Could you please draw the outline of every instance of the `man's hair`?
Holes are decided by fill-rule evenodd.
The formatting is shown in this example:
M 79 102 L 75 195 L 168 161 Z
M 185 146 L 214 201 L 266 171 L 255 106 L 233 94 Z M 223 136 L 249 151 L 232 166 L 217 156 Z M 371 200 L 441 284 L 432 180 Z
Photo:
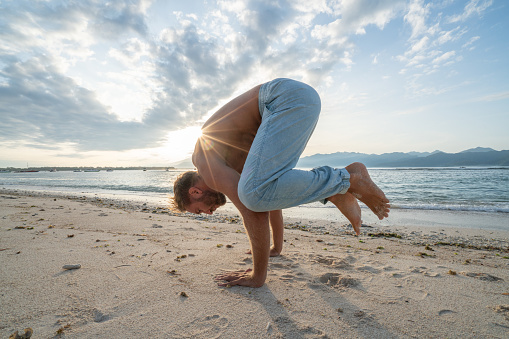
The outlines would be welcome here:
M 190 204 L 189 189 L 194 186 L 197 182 L 199 178 L 198 172 L 193 171 L 189 171 L 183 173 L 178 176 L 174 183 L 173 191 L 174 195 L 171 201 L 173 208 L 178 210 L 182 212 L 186 212 L 186 206 Z

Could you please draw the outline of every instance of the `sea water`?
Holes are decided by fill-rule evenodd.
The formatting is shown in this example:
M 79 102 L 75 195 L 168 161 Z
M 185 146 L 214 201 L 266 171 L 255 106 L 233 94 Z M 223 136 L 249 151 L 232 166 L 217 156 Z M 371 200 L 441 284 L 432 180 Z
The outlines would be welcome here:
M 385 193 L 391 202 L 391 209 L 442 210 L 509 213 L 509 167 L 500 167 L 496 168 L 371 168 L 369 171 L 373 179 Z M 72 195 L 95 195 L 142 201 L 146 200 L 161 205 L 168 205 L 168 199 L 172 194 L 173 180 L 185 170 L 146 170 L 116 170 L 109 172 L 103 170 L 99 172 L 74 172 L 70 171 L 48 172 L 0 173 L 0 188 L 28 190 L 61 193 Z M 311 203 L 310 206 L 317 208 L 332 208 L 331 204 Z

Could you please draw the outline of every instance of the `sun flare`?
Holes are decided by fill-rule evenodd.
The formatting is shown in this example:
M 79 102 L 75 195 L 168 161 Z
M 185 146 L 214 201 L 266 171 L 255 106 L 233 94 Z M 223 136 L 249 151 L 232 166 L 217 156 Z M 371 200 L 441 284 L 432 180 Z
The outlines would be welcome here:
M 185 159 L 190 157 L 194 149 L 196 143 L 202 132 L 200 126 L 192 126 L 179 130 L 168 133 L 168 137 L 163 150 L 164 156 L 173 161 L 177 161 Z

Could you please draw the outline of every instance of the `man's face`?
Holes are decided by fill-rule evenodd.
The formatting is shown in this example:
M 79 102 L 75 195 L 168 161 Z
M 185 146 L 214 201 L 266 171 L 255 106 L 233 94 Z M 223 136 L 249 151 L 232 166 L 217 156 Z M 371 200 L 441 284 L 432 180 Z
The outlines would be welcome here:
M 226 203 L 226 199 L 225 195 L 219 192 L 214 191 L 210 190 L 203 190 L 201 197 L 197 198 L 190 197 L 191 202 L 186 208 L 187 212 L 198 214 L 204 213 L 207 214 L 212 214 L 218 207 L 222 206 Z

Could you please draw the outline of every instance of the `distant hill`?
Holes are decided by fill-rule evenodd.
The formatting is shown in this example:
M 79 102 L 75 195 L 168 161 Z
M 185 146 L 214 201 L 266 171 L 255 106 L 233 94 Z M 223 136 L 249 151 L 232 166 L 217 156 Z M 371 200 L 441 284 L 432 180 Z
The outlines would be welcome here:
M 480 152 L 490 152 L 495 151 L 494 149 L 490 148 L 477 147 L 475 148 L 469 149 L 461 152 L 459 153 L 463 153 Z
M 190 158 L 177 162 L 170 165 L 176 168 L 190 169 L 194 169 L 195 167 L 193 163 L 192 162 L 191 158 Z
M 296 167 L 303 168 L 311 168 L 324 165 L 335 167 L 344 167 L 354 162 L 361 162 L 370 167 L 448 167 L 471 166 L 509 166 L 509 150 L 497 151 L 490 148 L 477 147 L 457 153 L 447 153 L 437 150 L 430 152 L 410 152 L 406 153 L 398 152 L 379 154 L 368 154 L 352 152 L 340 152 L 328 154 L 317 154 L 301 158 Z M 177 163 L 170 164 L 177 168 L 195 168 L 190 159 L 186 159 Z
M 326 165 L 336 167 L 343 167 L 353 162 L 361 162 L 370 167 L 446 167 L 469 166 L 509 166 L 509 150 L 497 151 L 490 148 L 478 148 L 466 150 L 459 153 L 446 153 L 439 151 L 435 151 L 431 153 L 412 152 L 406 153 L 397 152 L 381 154 L 382 155 L 345 152 L 340 152 L 329 154 L 317 154 L 302 158 L 298 162 L 297 167 L 304 168 L 312 168 L 317 166 Z

